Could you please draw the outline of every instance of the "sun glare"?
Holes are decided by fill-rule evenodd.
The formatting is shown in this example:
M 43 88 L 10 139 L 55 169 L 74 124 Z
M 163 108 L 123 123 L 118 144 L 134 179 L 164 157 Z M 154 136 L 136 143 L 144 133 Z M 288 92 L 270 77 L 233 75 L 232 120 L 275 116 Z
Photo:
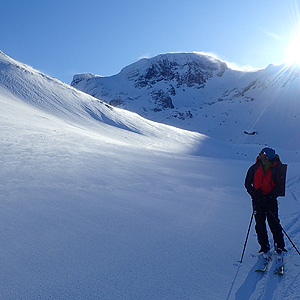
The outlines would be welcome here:
M 290 65 L 295 64 L 300 65 L 300 33 L 298 33 L 291 41 L 288 46 L 286 53 L 285 62 Z

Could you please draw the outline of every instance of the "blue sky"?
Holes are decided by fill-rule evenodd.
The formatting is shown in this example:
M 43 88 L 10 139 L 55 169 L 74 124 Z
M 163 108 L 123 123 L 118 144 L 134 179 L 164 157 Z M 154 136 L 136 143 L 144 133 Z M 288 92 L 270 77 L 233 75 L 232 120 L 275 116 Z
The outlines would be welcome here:
M 289 42 L 299 24 L 299 16 L 300 0 L 238 0 L 216 1 L 188 0 L 182 1 L 172 0 L 149 1 L 139 0 L 87 0 L 83 1 L 73 0 L 1 0 L 0 33 L 0 50 L 11 57 L 69 84 L 74 74 L 88 72 L 105 76 L 114 75 L 127 65 L 132 63 L 145 56 L 150 57 L 169 52 L 191 52 L 196 51 L 214 53 L 221 59 L 242 66 L 250 66 L 262 69 L 271 63 L 276 64 L 282 62 Z

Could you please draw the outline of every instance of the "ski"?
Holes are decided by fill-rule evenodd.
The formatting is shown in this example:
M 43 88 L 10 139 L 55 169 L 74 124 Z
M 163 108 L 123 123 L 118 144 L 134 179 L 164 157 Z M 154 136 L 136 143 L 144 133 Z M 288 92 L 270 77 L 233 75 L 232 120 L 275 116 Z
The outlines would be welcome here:
M 278 254 L 277 259 L 276 267 L 273 273 L 276 275 L 282 276 L 284 274 L 284 270 L 283 255 Z
M 273 273 L 276 275 L 282 276 L 283 274 L 284 276 L 284 270 L 283 265 L 281 266 L 276 268 Z
M 262 267 L 258 269 L 255 270 L 255 272 L 260 273 L 265 273 L 267 271 L 269 264 L 271 260 L 271 256 L 265 256 L 267 257 L 263 257 L 264 262 L 263 263 Z

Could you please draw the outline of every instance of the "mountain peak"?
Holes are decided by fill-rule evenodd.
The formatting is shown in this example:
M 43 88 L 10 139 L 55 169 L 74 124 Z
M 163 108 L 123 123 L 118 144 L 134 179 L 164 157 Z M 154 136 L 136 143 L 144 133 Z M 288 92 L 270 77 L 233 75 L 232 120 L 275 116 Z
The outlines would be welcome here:
M 213 69 L 226 69 L 227 67 L 226 63 L 210 55 L 199 53 L 187 53 L 184 52 L 180 53 L 172 53 L 160 54 L 154 57 L 150 58 L 143 58 L 136 62 L 128 66 L 123 69 L 124 70 L 134 67 L 143 68 L 143 67 L 148 67 L 152 64 L 172 64 L 180 66 L 183 66 L 196 63 L 204 69 L 210 68 Z
M 173 103 L 173 98 L 179 90 L 192 89 L 203 89 L 207 83 L 214 77 L 222 77 L 228 68 L 226 63 L 212 56 L 199 53 L 168 53 L 166 54 L 160 54 L 152 58 L 144 58 L 122 69 L 120 73 L 107 78 L 94 75 L 89 73 L 76 75 L 73 78 L 71 85 L 90 94 L 95 97 L 103 100 L 114 106 L 122 106 L 129 100 L 131 103 L 140 98 L 136 93 L 137 90 L 143 90 L 142 94 L 148 94 L 147 103 L 143 103 L 141 110 L 135 111 L 143 115 L 149 110 L 156 112 L 167 109 L 172 109 L 175 107 Z M 127 109 L 132 110 L 131 104 L 125 106 Z M 128 88 L 131 90 L 129 93 Z
M 206 81 L 215 75 L 222 76 L 228 68 L 225 63 L 211 56 L 197 53 L 168 53 L 166 54 L 161 54 L 149 59 L 148 58 L 144 58 L 122 69 L 120 73 L 131 81 L 135 81 L 135 87 L 141 87 L 150 86 L 160 81 L 172 81 L 177 86 L 187 85 L 189 87 L 195 86 L 196 87 L 202 87 Z

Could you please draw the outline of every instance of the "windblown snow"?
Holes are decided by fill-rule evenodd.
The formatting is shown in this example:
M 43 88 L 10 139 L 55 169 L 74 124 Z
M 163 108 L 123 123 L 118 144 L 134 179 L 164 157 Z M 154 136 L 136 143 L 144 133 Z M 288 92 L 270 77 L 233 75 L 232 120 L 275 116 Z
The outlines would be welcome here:
M 215 135 L 210 136 L 205 123 L 202 130 L 189 131 L 148 120 L 133 112 L 114 107 L 12 59 L 0 52 L 0 158 L 1 162 L 0 183 L 1 266 L 0 271 L 0 299 L 197 299 L 275 299 L 300 299 L 300 257 L 286 239 L 288 253 L 285 258 L 286 275 L 277 278 L 271 271 L 262 276 L 254 272 L 259 262 L 257 240 L 252 226 L 243 263 L 238 264 L 251 214 L 251 201 L 243 186 L 245 174 L 262 145 L 249 139 L 246 143 L 229 143 Z M 282 103 L 276 99 L 276 111 L 287 114 L 286 103 L 296 102 L 293 114 L 279 134 L 271 128 L 277 121 L 262 113 L 269 133 L 282 160 L 288 164 L 287 192 L 285 198 L 280 198 L 280 216 L 283 226 L 300 249 L 300 187 L 298 127 L 294 126 L 293 116 L 300 114 L 297 99 L 287 99 Z M 292 139 L 286 147 L 279 140 Z M 221 112 L 216 108 L 216 119 Z

